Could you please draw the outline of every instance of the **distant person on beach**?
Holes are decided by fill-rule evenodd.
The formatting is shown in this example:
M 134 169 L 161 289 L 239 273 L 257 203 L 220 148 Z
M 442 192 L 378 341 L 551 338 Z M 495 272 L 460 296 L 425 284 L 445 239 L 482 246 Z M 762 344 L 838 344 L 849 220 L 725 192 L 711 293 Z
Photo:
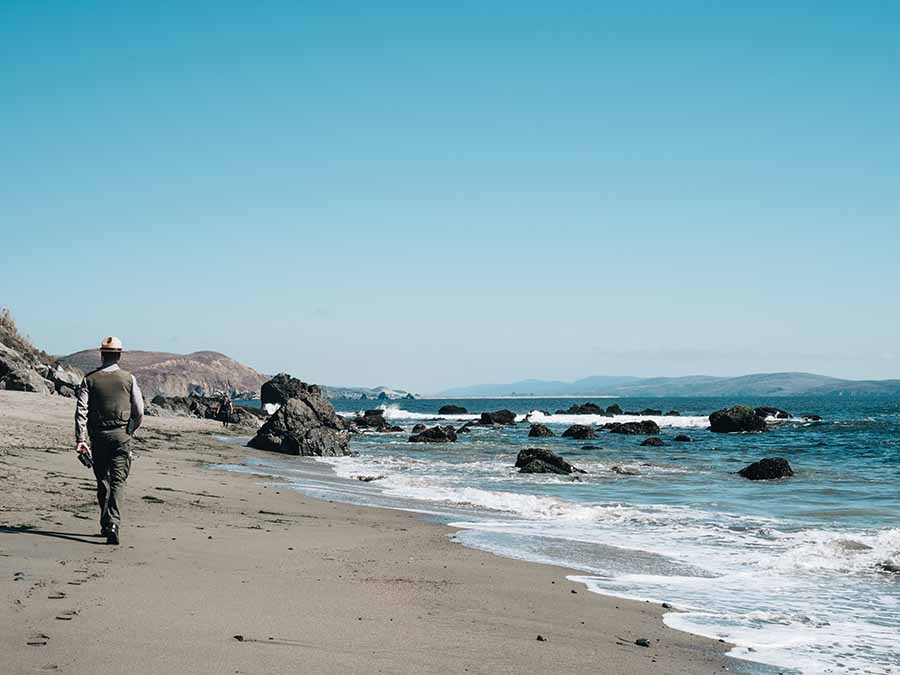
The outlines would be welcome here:
M 231 420 L 234 410 L 232 401 L 227 393 L 223 393 L 217 409 L 217 417 L 223 422 L 223 427 L 227 428 L 228 424 Z
M 101 343 L 100 351 L 102 366 L 86 375 L 78 390 L 75 418 L 76 428 L 76 452 L 90 457 L 97 482 L 97 496 L 100 509 L 101 532 L 109 544 L 118 544 L 125 485 L 131 466 L 130 440 L 132 435 L 141 424 L 144 412 L 143 398 L 137 382 L 133 375 L 121 369 L 118 364 L 122 354 L 122 343 L 117 337 L 107 337 Z

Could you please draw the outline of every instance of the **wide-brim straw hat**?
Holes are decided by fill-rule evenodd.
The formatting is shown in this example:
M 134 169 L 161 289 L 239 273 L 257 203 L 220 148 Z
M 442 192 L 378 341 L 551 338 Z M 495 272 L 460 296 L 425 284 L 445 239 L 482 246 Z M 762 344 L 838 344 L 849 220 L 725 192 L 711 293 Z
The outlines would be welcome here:
M 102 352 L 109 352 L 118 353 L 123 351 L 121 340 L 118 337 L 110 336 L 101 341 L 100 350 Z

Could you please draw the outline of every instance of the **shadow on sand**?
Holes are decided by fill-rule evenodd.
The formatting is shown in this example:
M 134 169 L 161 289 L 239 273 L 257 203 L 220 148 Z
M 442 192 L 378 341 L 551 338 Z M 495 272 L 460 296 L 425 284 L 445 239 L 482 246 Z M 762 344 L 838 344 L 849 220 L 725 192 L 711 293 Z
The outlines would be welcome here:
M 105 538 L 101 538 L 100 534 L 90 534 L 50 531 L 27 527 L 16 527 L 0 526 L 0 534 L 26 534 L 57 538 L 97 545 L 106 545 Z

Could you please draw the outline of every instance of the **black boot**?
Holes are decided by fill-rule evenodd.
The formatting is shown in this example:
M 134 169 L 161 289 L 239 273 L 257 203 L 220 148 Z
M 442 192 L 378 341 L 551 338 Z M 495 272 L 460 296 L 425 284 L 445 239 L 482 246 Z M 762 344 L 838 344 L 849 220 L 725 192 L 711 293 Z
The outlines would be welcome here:
M 106 534 L 107 540 L 107 544 L 118 545 L 119 543 L 119 529 L 117 525 L 113 524 L 108 527 Z

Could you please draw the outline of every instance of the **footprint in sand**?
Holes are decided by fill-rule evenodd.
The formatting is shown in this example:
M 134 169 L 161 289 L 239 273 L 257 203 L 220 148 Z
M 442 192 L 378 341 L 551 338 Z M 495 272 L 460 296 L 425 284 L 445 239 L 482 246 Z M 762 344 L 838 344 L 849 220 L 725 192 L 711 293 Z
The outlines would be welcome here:
M 65 610 L 55 617 L 57 620 L 70 621 L 76 616 L 80 613 L 76 610 Z
M 50 639 L 48 635 L 42 633 L 38 633 L 31 636 L 27 639 L 26 644 L 30 646 L 45 646 Z

